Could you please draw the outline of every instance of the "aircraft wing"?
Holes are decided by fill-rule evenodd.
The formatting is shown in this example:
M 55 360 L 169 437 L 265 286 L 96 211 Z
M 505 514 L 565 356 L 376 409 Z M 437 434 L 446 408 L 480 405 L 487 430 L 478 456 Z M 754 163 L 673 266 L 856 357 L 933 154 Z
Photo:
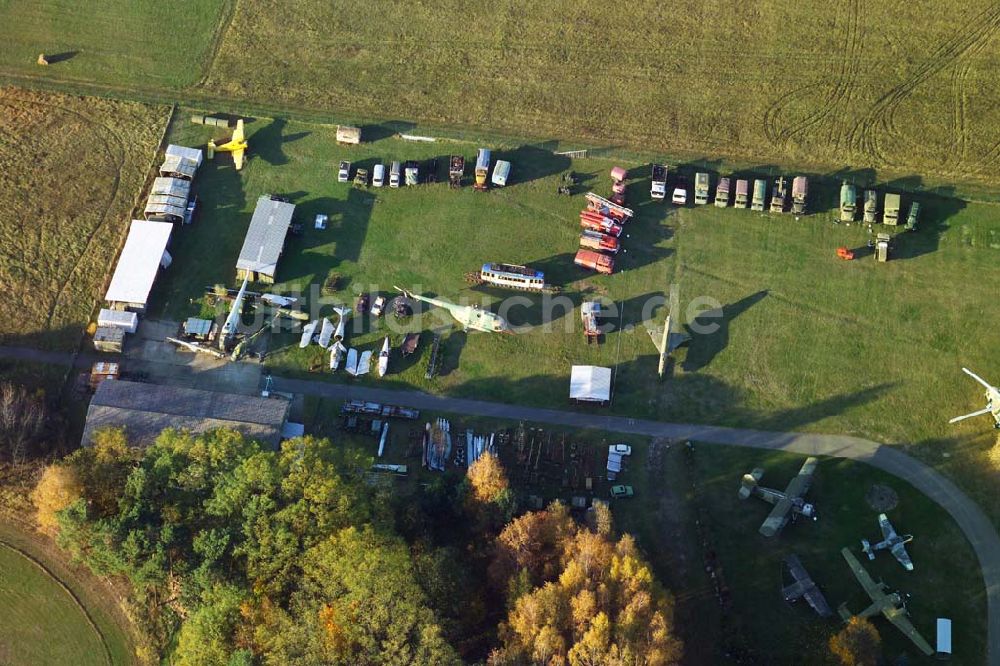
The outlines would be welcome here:
M 244 154 L 245 150 L 241 148 L 233 151 L 232 154 L 236 171 L 242 168 L 244 160 Z
M 853 573 L 856 578 L 870 598 L 875 602 L 874 606 L 878 607 L 885 596 L 881 588 L 871 577 L 867 571 L 850 551 L 847 547 L 841 549 L 842 555 L 847 562 Z
M 955 423 L 966 419 L 983 415 L 990 413 L 991 409 L 989 406 L 985 408 L 965 415 L 964 415 L 953 418 L 949 420 L 949 424 Z
M 245 137 L 244 132 L 244 125 L 242 119 L 238 119 L 237 122 L 236 128 L 234 132 L 230 141 L 233 142 L 240 142 L 244 141 Z
M 811 485 L 813 476 L 818 460 L 813 457 L 809 457 L 805 461 L 796 477 L 791 480 L 786 489 L 785 494 L 789 499 L 796 499 L 805 495 Z
M 909 571 L 913 571 L 913 563 L 903 543 L 898 543 L 892 547 L 891 552 L 904 568 Z
M 884 539 L 888 540 L 895 535 L 895 531 L 885 513 L 880 514 L 878 519 L 882 534 Z
M 759 532 L 766 537 L 774 536 L 788 523 L 793 503 L 791 499 L 787 496 L 778 500 L 771 512 L 760 527 Z
M 793 553 L 785 558 L 785 563 L 796 583 L 783 588 L 786 600 L 793 600 L 799 597 L 804 597 L 812 609 L 822 617 L 828 617 L 832 615 L 832 611 L 825 597 L 815 584 L 797 556 Z
M 919 648 L 925 655 L 929 656 L 933 655 L 934 651 L 931 647 L 915 628 L 903 612 L 888 614 L 885 616 Z

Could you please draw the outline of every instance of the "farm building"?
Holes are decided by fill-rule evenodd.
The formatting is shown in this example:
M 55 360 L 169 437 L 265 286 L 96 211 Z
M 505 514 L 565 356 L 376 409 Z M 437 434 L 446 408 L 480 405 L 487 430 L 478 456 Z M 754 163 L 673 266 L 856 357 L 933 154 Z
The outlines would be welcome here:
M 140 220 L 133 220 L 123 249 L 117 263 L 114 274 L 105 297 L 110 309 L 121 310 L 145 311 L 149 294 L 160 267 L 168 267 L 172 260 L 166 249 L 173 227 L 171 223 Z
M 277 201 L 266 195 L 259 198 L 236 265 L 238 282 L 248 277 L 253 282 L 274 283 L 278 260 L 282 252 L 286 236 L 295 208 L 293 204 Z
M 610 368 L 595 366 L 572 366 L 570 385 L 570 400 L 575 403 L 594 403 L 605 405 L 610 402 L 611 392 L 611 380 L 612 372 Z
M 166 148 L 164 161 L 159 170 L 160 176 L 192 180 L 197 169 L 202 163 L 203 155 L 200 149 L 179 146 L 171 144 Z
M 170 427 L 197 434 L 220 428 L 236 430 L 248 437 L 274 447 L 279 444 L 291 402 L 283 398 L 266 398 L 120 380 L 102 382 L 95 393 L 88 409 L 82 444 L 91 444 L 95 432 L 108 427 L 123 427 L 130 445 L 144 447 L 152 443 L 163 429 Z

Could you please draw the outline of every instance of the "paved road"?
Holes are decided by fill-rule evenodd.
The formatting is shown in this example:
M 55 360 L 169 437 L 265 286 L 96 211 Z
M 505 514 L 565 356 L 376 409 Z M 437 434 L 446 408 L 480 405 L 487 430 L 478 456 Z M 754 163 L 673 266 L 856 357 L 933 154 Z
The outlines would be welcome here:
M 907 481 L 942 507 L 952 516 L 973 547 L 980 565 L 987 594 L 988 610 L 988 660 L 991 665 L 1000 666 L 1000 539 L 994 526 L 978 506 L 950 481 L 928 466 L 896 448 L 851 436 L 776 432 L 698 425 L 669 423 L 604 415 L 592 412 L 577 412 L 537 408 L 484 401 L 436 396 L 416 391 L 402 391 L 275 377 L 273 390 L 311 395 L 338 400 L 353 398 L 403 405 L 428 410 L 595 429 L 648 436 L 695 440 L 699 442 L 788 451 L 802 454 L 841 457 L 866 463 Z M 89 365 L 89 358 L 75 357 L 70 353 L 48 352 L 23 348 L 0 347 L 0 358 L 66 365 Z
M 414 391 L 392 390 L 274 377 L 274 390 L 313 395 L 337 400 L 362 399 L 407 406 L 428 410 L 595 429 L 648 436 L 695 440 L 699 442 L 788 451 L 803 454 L 848 458 L 871 465 L 908 482 L 941 506 L 952 516 L 973 547 L 982 571 L 988 601 L 988 664 L 1000 665 L 1000 537 L 991 522 L 975 503 L 950 481 L 933 469 L 897 448 L 851 436 L 773 432 L 745 429 L 670 423 L 603 415 L 591 412 L 573 412 L 456 398 L 447 398 Z M 935 637 L 928 636 L 932 645 Z

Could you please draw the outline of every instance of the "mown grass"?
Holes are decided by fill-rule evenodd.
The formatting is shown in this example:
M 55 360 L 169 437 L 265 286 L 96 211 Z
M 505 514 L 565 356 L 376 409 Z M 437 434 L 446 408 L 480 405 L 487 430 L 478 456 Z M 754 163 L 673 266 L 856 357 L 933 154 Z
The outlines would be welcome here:
M 719 8 L 692 0 L 671 4 L 669 10 L 656 4 L 622 7 L 600 2 L 495 3 L 473 9 L 459 0 L 411 5 L 404 12 L 391 2 L 370 2 L 363 12 L 347 12 L 327 3 L 306 3 L 290 14 L 275 0 L 242 1 L 210 72 L 209 87 L 238 99 L 278 101 L 299 107 L 335 109 L 365 118 L 401 119 L 552 137 L 687 153 L 832 165 L 871 165 L 953 178 L 989 179 L 998 157 L 998 83 L 991 73 L 1000 62 L 996 42 L 1000 13 L 993 2 L 978 0 L 948 10 L 896 0 L 872 5 L 859 2 L 758 2 L 750 6 Z
M 231 0 L 204 0 L 182 3 L 163 3 L 152 0 L 113 0 L 96 3 L 83 3 L 70 0 L 35 2 L 28 0 L 11 0 L 0 5 L 0 40 L 5 45 L 0 54 L 0 71 L 45 78 L 175 89 L 195 84 L 213 52 L 214 38 Z M 50 56 L 53 62 L 45 68 L 35 62 L 41 52 Z
M 167 115 L 167 108 L 99 99 L 42 94 L 11 88 L 0 88 L 0 223 L 0 282 L 6 295 L 0 304 L 0 342 L 47 348 L 74 349 L 107 280 L 129 222 L 131 211 L 144 183 Z

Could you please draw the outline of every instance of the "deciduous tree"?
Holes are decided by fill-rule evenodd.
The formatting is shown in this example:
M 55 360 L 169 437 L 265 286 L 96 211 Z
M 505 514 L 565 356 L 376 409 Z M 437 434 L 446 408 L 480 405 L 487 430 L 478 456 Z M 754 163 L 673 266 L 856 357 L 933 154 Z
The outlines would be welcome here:
M 855 616 L 850 619 L 844 628 L 830 639 L 829 648 L 844 666 L 876 666 L 881 656 L 881 639 L 875 627 L 869 620 Z
M 84 488 L 74 468 L 63 464 L 53 464 L 46 467 L 38 483 L 32 492 L 31 498 L 37 510 L 36 519 L 41 530 L 51 534 L 56 532 L 58 527 L 58 520 L 57 513 L 65 509 L 75 502 L 83 497 Z

